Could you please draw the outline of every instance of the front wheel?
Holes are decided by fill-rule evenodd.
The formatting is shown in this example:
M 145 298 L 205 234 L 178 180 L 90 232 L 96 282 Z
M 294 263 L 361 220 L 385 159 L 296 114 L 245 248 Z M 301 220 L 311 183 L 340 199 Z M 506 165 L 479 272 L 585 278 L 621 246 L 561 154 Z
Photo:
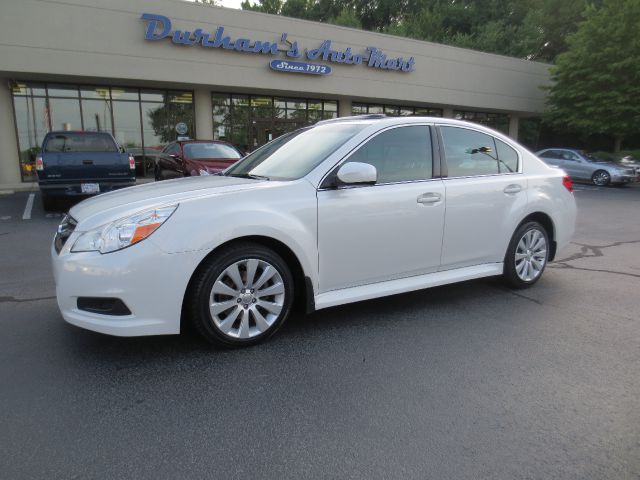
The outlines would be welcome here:
M 527 288 L 539 280 L 546 266 L 549 255 L 549 242 L 548 235 L 544 227 L 537 222 L 528 222 L 519 227 L 514 234 L 509 245 L 505 258 L 503 276 L 508 285 L 515 288 Z
M 611 179 L 610 175 L 607 171 L 603 170 L 598 170 L 592 174 L 592 181 L 594 185 L 601 186 L 606 186 L 610 183 Z
M 197 331 L 206 339 L 213 343 L 228 346 L 247 346 L 256 344 L 271 336 L 285 321 L 291 309 L 293 301 L 293 278 L 289 268 L 281 257 L 270 249 L 254 243 L 244 243 L 229 247 L 209 258 L 197 271 L 188 293 L 187 311 Z

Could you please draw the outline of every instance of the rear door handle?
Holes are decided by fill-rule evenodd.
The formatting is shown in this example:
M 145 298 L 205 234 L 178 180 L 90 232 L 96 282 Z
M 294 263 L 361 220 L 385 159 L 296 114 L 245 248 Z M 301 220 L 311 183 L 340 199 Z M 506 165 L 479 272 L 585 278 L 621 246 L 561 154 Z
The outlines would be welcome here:
M 427 193 L 425 193 L 417 197 L 417 202 L 421 204 L 433 204 L 439 202 L 442 198 L 440 194 L 431 192 Z
M 507 194 L 514 194 L 519 193 L 522 189 L 521 185 L 515 184 L 511 184 L 506 187 L 505 186 L 504 193 Z

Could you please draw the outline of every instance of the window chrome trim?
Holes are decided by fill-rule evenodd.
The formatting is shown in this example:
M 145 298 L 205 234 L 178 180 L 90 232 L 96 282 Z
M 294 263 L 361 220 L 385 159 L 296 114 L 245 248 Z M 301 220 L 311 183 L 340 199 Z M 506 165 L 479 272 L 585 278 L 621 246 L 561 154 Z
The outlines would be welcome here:
M 363 140 L 331 167 L 327 171 L 322 177 L 316 190 L 321 191 L 352 188 L 374 187 L 384 185 L 402 184 L 438 180 L 442 179 L 439 177 L 433 177 L 434 171 L 434 165 L 435 159 L 433 155 L 433 141 L 434 143 L 433 133 L 430 127 L 434 126 L 434 122 L 419 122 L 414 123 L 407 123 L 391 125 L 375 132 Z M 336 188 L 322 187 L 327 178 L 336 168 L 344 163 L 364 145 L 379 135 L 390 130 L 408 126 L 420 126 L 427 127 L 429 134 L 431 143 L 432 167 L 432 178 L 415 180 L 410 180 L 394 182 L 377 183 L 373 185 L 359 185 L 340 187 Z
M 506 144 L 516 152 L 518 159 L 518 169 L 514 172 L 500 172 L 492 174 L 474 175 L 462 176 L 456 177 L 442 176 L 443 180 L 450 178 L 472 178 L 507 175 L 520 174 L 522 173 L 522 163 L 523 156 L 517 147 L 513 144 L 513 140 L 509 138 L 508 142 L 498 137 L 493 134 L 464 125 L 450 124 L 443 122 L 433 122 L 437 128 L 439 136 L 441 136 L 441 127 L 448 127 L 464 129 L 474 132 L 486 135 L 495 140 L 499 140 Z M 447 162 L 444 141 L 442 138 L 442 146 L 441 155 L 444 159 L 445 166 Z

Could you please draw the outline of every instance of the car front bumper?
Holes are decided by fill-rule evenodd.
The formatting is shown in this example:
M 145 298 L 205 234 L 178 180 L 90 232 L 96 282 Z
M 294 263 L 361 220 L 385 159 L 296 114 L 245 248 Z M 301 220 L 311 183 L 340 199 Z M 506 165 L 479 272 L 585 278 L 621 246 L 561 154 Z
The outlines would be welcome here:
M 130 336 L 176 334 L 180 332 L 180 318 L 185 291 L 192 274 L 203 257 L 204 252 L 191 252 L 168 254 L 161 250 L 149 239 L 119 251 L 106 254 L 95 252 L 83 252 L 71 253 L 70 249 L 80 233 L 74 232 L 58 255 L 52 244 L 51 251 L 56 288 L 57 302 L 63 317 L 69 323 L 93 331 L 116 336 Z M 130 309 L 131 315 L 109 315 L 78 309 L 78 297 L 118 298 Z
M 638 177 L 635 175 L 612 175 L 611 178 L 611 183 L 627 183 L 636 182 Z

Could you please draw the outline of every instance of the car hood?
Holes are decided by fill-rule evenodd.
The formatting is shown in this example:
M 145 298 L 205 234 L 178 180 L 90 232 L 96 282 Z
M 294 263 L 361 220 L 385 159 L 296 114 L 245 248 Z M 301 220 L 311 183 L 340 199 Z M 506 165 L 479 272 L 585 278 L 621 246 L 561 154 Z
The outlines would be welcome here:
M 69 213 L 78 223 L 78 231 L 85 231 L 144 210 L 164 205 L 169 205 L 201 197 L 206 197 L 244 190 L 268 187 L 276 182 L 261 180 L 219 176 L 195 176 L 146 184 L 122 189 L 96 196 L 83 201 L 72 208 Z

